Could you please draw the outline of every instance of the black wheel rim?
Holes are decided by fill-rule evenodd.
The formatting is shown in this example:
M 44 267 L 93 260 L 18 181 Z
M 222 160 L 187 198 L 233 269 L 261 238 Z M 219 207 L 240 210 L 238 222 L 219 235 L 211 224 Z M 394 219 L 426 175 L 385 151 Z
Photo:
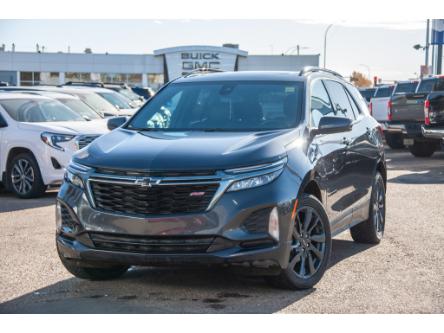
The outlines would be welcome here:
M 33 168 L 29 162 L 25 159 L 18 159 L 12 167 L 11 177 L 12 185 L 15 191 L 20 194 L 26 194 L 31 191 L 34 181 L 35 177 Z
M 290 266 L 295 273 L 300 278 L 307 279 L 312 277 L 319 269 L 324 259 L 326 237 L 325 230 L 319 215 L 312 207 L 305 206 L 298 209 L 294 228 L 293 228 L 291 252 L 290 255 Z
M 383 236 L 385 224 L 385 194 L 384 189 L 378 181 L 375 190 L 375 196 L 373 200 L 373 224 L 378 238 L 381 238 Z

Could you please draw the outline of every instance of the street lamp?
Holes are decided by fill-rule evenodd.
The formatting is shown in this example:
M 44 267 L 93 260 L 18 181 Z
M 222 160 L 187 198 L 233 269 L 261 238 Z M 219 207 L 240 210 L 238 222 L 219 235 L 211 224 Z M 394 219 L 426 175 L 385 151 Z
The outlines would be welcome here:
M 359 64 L 359 66 L 365 67 L 367 70 L 368 75 L 368 79 L 369 79 L 371 78 L 370 73 L 370 66 L 369 66 L 365 64 Z
M 330 26 L 329 24 L 325 31 L 324 38 L 324 62 L 323 67 L 326 68 L 326 56 L 327 40 L 327 36 L 328 32 L 333 25 L 334 24 L 330 24 Z

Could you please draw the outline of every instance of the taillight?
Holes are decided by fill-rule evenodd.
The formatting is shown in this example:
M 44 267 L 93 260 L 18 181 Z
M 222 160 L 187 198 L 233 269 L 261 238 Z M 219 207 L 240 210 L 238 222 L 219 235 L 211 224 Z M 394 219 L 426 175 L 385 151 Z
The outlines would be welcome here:
M 371 116 L 372 114 L 372 102 L 370 102 L 369 105 L 369 110 Z
M 392 102 L 390 99 L 388 102 L 388 120 L 391 121 L 392 119 Z
M 424 116 L 426 126 L 431 124 L 430 117 L 430 100 L 426 99 L 424 103 Z

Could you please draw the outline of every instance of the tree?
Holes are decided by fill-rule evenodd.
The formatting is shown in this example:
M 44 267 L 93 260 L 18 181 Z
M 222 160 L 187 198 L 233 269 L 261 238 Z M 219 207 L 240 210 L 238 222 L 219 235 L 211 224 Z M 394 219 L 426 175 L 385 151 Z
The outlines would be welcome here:
M 361 73 L 357 71 L 353 71 L 351 77 L 350 76 L 350 81 L 357 87 L 369 87 L 372 85 L 372 81 L 368 79 Z
M 92 54 L 92 49 L 90 48 L 85 48 L 84 53 L 88 54 Z

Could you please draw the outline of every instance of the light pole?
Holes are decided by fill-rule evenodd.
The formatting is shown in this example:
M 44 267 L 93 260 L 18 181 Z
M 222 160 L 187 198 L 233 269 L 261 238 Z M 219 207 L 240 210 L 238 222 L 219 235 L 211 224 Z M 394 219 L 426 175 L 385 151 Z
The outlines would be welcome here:
M 365 64 L 359 64 L 359 66 L 365 67 L 367 69 L 368 79 L 371 80 L 370 71 L 370 66 L 369 66 Z
M 334 24 L 330 24 L 330 26 L 329 24 L 325 31 L 324 38 L 324 62 L 323 67 L 326 68 L 326 57 L 327 41 L 327 36 L 328 32 L 333 25 Z

